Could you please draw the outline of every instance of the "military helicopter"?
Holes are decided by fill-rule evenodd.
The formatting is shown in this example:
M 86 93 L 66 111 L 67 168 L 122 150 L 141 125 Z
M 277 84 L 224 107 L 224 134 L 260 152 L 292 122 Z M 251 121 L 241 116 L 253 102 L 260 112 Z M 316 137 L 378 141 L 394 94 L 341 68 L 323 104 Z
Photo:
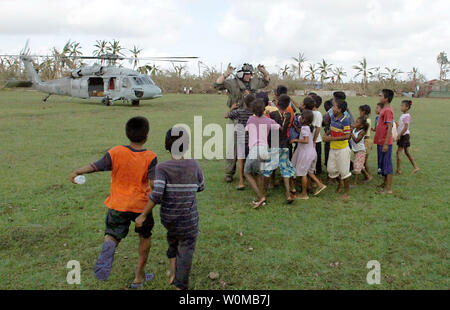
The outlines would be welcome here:
M 134 106 L 139 106 L 140 100 L 146 100 L 162 97 L 162 91 L 148 75 L 141 74 L 137 71 L 113 65 L 117 60 L 135 60 L 135 58 L 124 57 L 116 55 L 110 54 L 95 56 L 71 56 L 66 58 L 72 59 L 84 59 L 101 60 L 101 63 L 108 61 L 109 65 L 102 65 L 96 64 L 89 66 L 80 67 L 71 71 L 69 76 L 54 80 L 42 81 L 39 76 L 33 65 L 32 59 L 35 57 L 51 57 L 49 56 L 31 55 L 27 43 L 23 51 L 18 55 L 0 55 L 1 56 L 19 56 L 24 65 L 27 77 L 32 83 L 32 87 L 41 92 L 49 94 L 41 102 L 46 102 L 49 97 L 54 94 L 86 99 L 101 99 L 103 104 L 108 106 L 118 100 L 129 101 Z M 148 57 L 138 58 L 142 60 L 179 62 L 186 62 L 190 59 L 195 59 L 199 57 Z

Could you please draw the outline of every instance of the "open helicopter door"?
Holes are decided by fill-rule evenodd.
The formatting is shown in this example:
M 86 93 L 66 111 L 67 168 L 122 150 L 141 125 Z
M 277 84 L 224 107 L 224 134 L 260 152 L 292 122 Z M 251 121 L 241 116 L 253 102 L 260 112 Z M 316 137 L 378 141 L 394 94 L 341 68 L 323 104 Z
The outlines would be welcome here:
M 107 77 L 109 78 L 105 78 L 105 90 L 104 95 L 107 100 L 117 100 L 119 92 L 120 91 L 119 84 L 116 77 Z
M 88 89 L 89 97 L 103 97 L 104 95 L 104 82 L 103 78 L 99 77 L 90 77 L 88 80 Z

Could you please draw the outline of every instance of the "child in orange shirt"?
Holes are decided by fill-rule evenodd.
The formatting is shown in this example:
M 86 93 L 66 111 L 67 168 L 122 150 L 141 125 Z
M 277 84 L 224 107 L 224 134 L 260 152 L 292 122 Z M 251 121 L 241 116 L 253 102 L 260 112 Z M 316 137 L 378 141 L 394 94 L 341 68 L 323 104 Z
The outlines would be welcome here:
M 76 176 L 101 171 L 111 171 L 111 188 L 110 195 L 105 201 L 105 205 L 109 208 L 106 218 L 106 228 L 103 246 L 94 269 L 96 278 L 100 280 L 107 280 L 111 270 L 116 248 L 121 240 L 128 234 L 130 223 L 136 219 L 142 212 L 148 201 L 155 175 L 155 169 L 157 162 L 157 158 L 154 152 L 142 148 L 147 141 L 149 130 L 149 124 L 147 119 L 143 117 L 133 117 L 126 123 L 126 134 L 131 143 L 126 146 L 116 146 L 109 150 L 102 159 L 74 171 L 71 176 L 71 180 L 74 184 Z M 150 248 L 152 231 L 154 224 L 153 216 L 149 215 L 141 227 L 134 228 L 140 237 L 138 267 L 136 271 L 135 278 L 129 287 L 136 288 L 153 279 L 154 275 L 144 271 Z

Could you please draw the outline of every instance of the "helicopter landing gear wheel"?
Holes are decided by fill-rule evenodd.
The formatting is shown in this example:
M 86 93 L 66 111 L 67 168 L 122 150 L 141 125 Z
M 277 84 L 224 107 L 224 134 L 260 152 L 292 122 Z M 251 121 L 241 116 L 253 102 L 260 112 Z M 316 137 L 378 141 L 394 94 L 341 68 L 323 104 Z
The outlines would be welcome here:
M 49 94 L 44 98 L 42 99 L 42 103 L 46 103 L 48 98 L 52 95 L 50 94 Z
M 107 106 L 110 106 L 110 100 L 107 98 L 103 98 L 102 101 L 103 104 Z
M 133 106 L 139 106 L 140 103 L 139 100 L 132 100 L 132 102 L 131 102 Z

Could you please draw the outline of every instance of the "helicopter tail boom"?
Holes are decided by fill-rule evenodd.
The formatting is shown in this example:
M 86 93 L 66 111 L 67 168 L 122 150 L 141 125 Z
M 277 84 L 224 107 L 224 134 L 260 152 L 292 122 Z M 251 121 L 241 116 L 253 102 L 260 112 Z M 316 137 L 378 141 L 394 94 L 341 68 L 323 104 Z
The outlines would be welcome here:
M 42 84 L 42 82 L 35 69 L 33 66 L 33 64 L 31 58 L 22 55 L 21 57 L 20 57 L 25 67 L 27 77 L 33 84 L 34 86 L 36 83 L 36 86 L 40 84 Z

